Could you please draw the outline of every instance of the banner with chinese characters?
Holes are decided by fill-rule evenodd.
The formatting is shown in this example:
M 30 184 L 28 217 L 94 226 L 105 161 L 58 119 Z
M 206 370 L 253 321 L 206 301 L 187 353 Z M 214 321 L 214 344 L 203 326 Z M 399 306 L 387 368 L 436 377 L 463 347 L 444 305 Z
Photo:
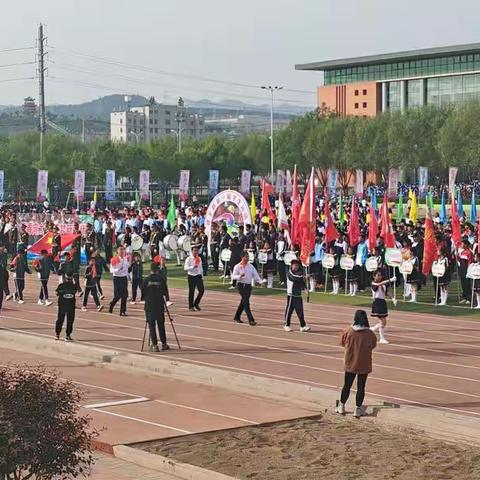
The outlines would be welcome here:
M 114 201 L 115 199 L 116 185 L 115 171 L 113 170 L 106 170 L 106 180 L 105 189 L 106 191 L 105 196 L 106 200 L 110 201 Z
M 150 183 L 150 171 L 148 170 L 140 170 L 139 175 L 139 188 L 140 198 L 144 201 L 148 201 L 150 197 L 149 189 Z
M 451 195 L 455 193 L 455 185 L 458 168 L 456 167 L 450 167 L 449 170 L 449 194 Z
M 83 170 L 75 170 L 74 183 L 74 190 L 75 196 L 78 201 L 83 201 L 84 197 L 85 189 L 85 171 Z
M 395 197 L 397 196 L 399 177 L 399 170 L 395 168 L 390 168 L 389 170 L 388 185 L 388 196 L 391 197 Z
M 428 168 L 426 167 L 419 167 L 418 170 L 419 196 L 425 196 L 427 192 L 428 188 Z
M 47 195 L 48 183 L 48 170 L 40 170 L 38 171 L 37 180 L 37 201 L 41 202 L 45 201 Z
M 329 196 L 333 197 L 336 196 L 336 192 L 338 180 L 338 170 L 334 169 L 329 169 L 328 172 L 327 183 L 327 187 Z
M 293 190 L 292 175 L 290 170 L 286 170 L 286 171 L 285 192 L 287 197 L 290 197 L 292 194 Z
M 188 198 L 189 184 L 190 170 L 181 170 L 180 172 L 179 189 L 179 195 L 180 201 L 186 201 Z
M 251 171 L 249 170 L 242 170 L 241 173 L 241 182 L 240 193 L 246 197 L 250 197 L 251 181 Z
M 214 169 L 210 169 L 212 170 L 209 170 L 209 196 L 211 197 L 215 196 L 218 192 L 219 176 L 219 170 Z
M 275 193 L 278 194 L 283 194 L 285 190 L 285 172 L 282 170 L 277 170 L 276 180 L 275 189 Z
M 356 170 L 355 187 L 355 195 L 359 197 L 363 197 L 364 187 L 364 174 L 363 170 L 359 169 Z

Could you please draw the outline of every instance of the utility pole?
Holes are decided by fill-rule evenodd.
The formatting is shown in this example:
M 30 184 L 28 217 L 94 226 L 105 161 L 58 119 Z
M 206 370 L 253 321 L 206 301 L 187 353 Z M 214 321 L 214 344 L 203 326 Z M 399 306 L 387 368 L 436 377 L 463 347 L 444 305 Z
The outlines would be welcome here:
M 178 152 L 181 153 L 182 147 L 182 123 L 184 123 L 186 119 L 186 115 L 184 101 L 182 97 L 180 97 L 177 104 L 176 118 L 177 126 L 178 124 L 177 136 L 178 148 Z
M 86 120 L 82 119 L 82 133 L 81 137 L 82 141 L 82 144 L 85 144 L 85 121 Z
M 274 128 L 273 121 L 274 99 L 274 92 L 284 88 L 281 86 L 262 86 L 261 88 L 265 90 L 269 90 L 271 94 L 270 122 L 270 147 L 271 153 L 270 157 L 271 177 L 271 181 L 273 184 L 274 176 Z
M 43 152 L 44 138 L 46 131 L 46 122 L 45 99 L 45 87 L 44 76 L 46 69 L 44 65 L 44 59 L 46 54 L 44 49 L 46 38 L 44 37 L 43 26 L 41 23 L 38 29 L 38 38 L 37 42 L 38 50 L 38 72 L 37 72 L 39 79 L 39 122 L 40 144 L 40 162 L 43 163 Z

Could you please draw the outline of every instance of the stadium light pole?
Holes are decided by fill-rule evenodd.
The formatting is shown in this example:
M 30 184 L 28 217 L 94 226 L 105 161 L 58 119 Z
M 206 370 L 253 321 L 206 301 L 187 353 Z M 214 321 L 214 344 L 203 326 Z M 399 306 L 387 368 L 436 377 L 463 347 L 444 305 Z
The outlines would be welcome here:
M 271 182 L 273 182 L 274 176 L 274 131 L 273 120 L 274 98 L 274 92 L 283 89 L 283 86 L 261 86 L 261 89 L 265 90 L 269 90 L 271 95 L 270 116 L 270 158 Z

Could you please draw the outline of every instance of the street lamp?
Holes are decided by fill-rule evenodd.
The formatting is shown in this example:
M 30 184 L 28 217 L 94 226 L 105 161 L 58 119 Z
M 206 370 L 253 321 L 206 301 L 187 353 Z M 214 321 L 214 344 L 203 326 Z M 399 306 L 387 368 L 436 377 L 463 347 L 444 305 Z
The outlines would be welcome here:
M 134 135 L 136 139 L 136 142 L 138 145 L 139 141 L 139 136 L 140 136 L 142 132 L 140 130 L 140 133 L 136 133 L 136 132 L 132 130 L 128 132 L 130 133 L 128 134 Z
M 270 165 L 271 169 L 271 180 L 273 183 L 274 173 L 274 141 L 273 122 L 273 118 L 274 96 L 274 92 L 283 89 L 283 86 L 261 86 L 261 89 L 268 90 L 270 91 L 271 95 L 270 121 L 270 135 L 271 157 Z
M 179 97 L 177 104 L 177 110 L 175 115 L 175 119 L 177 123 L 178 129 L 177 134 L 178 148 L 178 152 L 181 153 L 182 147 L 182 123 L 184 123 L 186 119 L 186 110 L 183 98 Z

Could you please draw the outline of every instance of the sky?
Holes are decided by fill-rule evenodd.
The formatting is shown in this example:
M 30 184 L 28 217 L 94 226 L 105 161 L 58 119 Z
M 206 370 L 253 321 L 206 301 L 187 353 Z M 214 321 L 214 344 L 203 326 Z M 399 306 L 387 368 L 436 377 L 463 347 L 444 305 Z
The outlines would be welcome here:
M 322 80 L 321 73 L 295 71 L 294 64 L 338 58 L 474 42 L 480 42 L 478 23 L 480 4 L 477 0 L 410 0 L 138 0 L 25 0 L 13 2 L 3 0 L 2 27 L 0 31 L 0 104 L 21 104 L 25 96 L 39 97 L 35 74 L 35 48 L 38 24 L 43 22 L 48 40 L 46 104 L 79 103 L 112 93 L 152 95 L 160 102 L 171 102 L 179 96 L 192 100 L 207 99 L 218 101 L 229 99 L 260 104 L 270 99 L 260 85 L 277 85 L 285 88 L 277 94 L 276 102 L 315 107 L 315 88 Z M 31 49 L 11 52 L 3 51 L 23 47 Z

